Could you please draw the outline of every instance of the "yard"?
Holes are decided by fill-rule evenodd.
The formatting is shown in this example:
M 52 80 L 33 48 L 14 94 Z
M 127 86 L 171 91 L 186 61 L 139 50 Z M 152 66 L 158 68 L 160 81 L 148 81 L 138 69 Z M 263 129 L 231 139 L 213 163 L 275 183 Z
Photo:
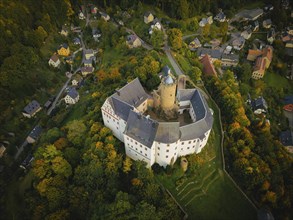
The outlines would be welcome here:
M 190 219 L 256 219 L 256 211 L 246 198 L 240 192 L 226 174 L 222 171 L 222 161 L 220 143 L 221 145 L 221 135 L 220 124 L 218 116 L 219 112 L 215 107 L 213 103 L 209 99 L 209 105 L 214 109 L 214 125 L 207 145 L 198 156 L 193 155 L 186 158 L 189 160 L 195 160 L 191 157 L 197 157 L 197 161 L 200 161 L 195 165 L 190 165 L 193 163 L 189 163 L 189 168 L 194 170 L 192 176 L 189 170 L 184 175 L 179 165 L 175 165 L 172 174 L 163 173 L 158 175 L 157 178 L 161 184 L 169 190 L 183 209 L 187 212 Z

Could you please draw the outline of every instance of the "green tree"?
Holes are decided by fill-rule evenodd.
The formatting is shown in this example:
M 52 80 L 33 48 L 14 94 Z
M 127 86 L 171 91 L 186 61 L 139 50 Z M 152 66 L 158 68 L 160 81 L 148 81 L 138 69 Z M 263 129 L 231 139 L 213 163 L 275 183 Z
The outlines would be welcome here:
M 179 29 L 175 28 L 168 30 L 168 39 L 170 44 L 173 49 L 177 50 L 181 48 L 182 48 L 182 33 Z
M 152 46 L 156 49 L 160 49 L 163 44 L 164 35 L 162 31 L 154 29 L 150 39 Z

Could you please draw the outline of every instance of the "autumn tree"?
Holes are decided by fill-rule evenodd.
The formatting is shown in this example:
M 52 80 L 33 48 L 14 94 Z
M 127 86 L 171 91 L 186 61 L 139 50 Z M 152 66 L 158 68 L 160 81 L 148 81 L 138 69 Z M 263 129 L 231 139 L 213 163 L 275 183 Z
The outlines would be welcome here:
M 179 29 L 175 28 L 168 30 L 168 39 L 170 44 L 173 49 L 177 50 L 181 48 L 182 46 L 182 33 Z

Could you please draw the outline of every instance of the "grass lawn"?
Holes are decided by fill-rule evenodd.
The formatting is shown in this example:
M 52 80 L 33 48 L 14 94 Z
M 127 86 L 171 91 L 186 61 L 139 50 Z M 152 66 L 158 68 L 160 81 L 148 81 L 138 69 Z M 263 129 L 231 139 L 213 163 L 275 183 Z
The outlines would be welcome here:
M 191 71 L 192 66 L 191 65 L 186 58 L 184 58 L 181 54 L 173 52 L 172 52 L 174 57 L 178 63 L 179 65 L 186 74 L 190 69 Z
M 267 72 L 264 77 L 264 80 L 267 86 L 269 87 L 269 86 L 280 89 L 288 89 L 288 91 L 293 92 L 293 87 L 290 81 L 284 77 L 274 72 Z
M 222 161 L 220 143 L 221 145 L 221 134 L 219 118 L 218 117 L 219 113 L 215 107 L 214 103 L 208 99 L 209 105 L 214 111 L 214 125 L 208 143 L 199 155 L 197 156 L 201 162 L 197 165 L 193 174 L 190 174 L 189 169 L 184 175 L 178 165 L 173 166 L 175 167 L 173 173 L 169 175 L 165 173 L 157 175 L 157 179 L 170 191 L 177 201 L 188 214 L 190 219 L 256 219 L 256 212 L 251 205 L 222 170 Z M 187 156 L 188 160 L 195 155 Z M 179 179 L 183 181 L 178 182 Z

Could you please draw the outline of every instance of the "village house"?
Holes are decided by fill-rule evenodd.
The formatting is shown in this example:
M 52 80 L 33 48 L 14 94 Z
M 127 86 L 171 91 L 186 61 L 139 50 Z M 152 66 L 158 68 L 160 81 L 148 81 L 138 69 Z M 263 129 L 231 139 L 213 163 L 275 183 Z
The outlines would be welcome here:
M 247 60 L 251 61 L 255 61 L 255 65 L 254 66 L 252 76 L 253 79 L 258 79 L 263 78 L 264 74 L 265 74 L 265 70 L 269 67 L 272 60 L 273 54 L 273 49 L 271 46 L 267 46 L 261 50 L 250 50 L 248 51 Z
M 99 37 L 100 39 L 101 35 L 102 37 L 101 32 L 99 29 L 95 28 L 92 29 L 92 34 L 93 38 L 97 41 Z
M 198 48 L 202 46 L 202 45 L 199 40 L 200 39 L 196 38 L 188 44 L 190 45 L 188 46 L 191 51 L 194 51 Z
M 88 60 L 84 60 L 84 61 L 83 63 L 85 67 L 92 67 L 93 65 L 92 66 L 93 61 L 92 58 Z
M 275 35 L 276 35 L 274 28 L 272 28 L 268 31 L 267 36 L 267 40 L 271 45 L 275 39 Z
M 86 59 L 88 60 L 92 58 L 95 58 L 94 50 L 90 49 L 86 49 L 84 52 L 85 58 Z
M 240 50 L 244 47 L 245 43 L 245 41 L 244 37 L 241 36 L 236 38 L 232 41 L 232 45 L 235 50 Z
M 207 75 L 213 76 L 217 76 L 217 73 L 211 60 L 208 54 L 207 54 L 203 56 L 200 61 L 203 65 L 203 73 Z
M 72 86 L 80 86 L 83 80 L 82 76 L 78 75 L 80 74 L 75 74 L 73 78 L 71 84 L 72 82 Z
M 149 34 L 151 35 L 152 34 L 154 29 L 159 30 L 163 29 L 162 28 L 160 21 L 156 18 L 157 19 L 154 19 L 151 26 L 149 30 Z
M 141 45 L 141 40 L 135 35 L 128 35 L 127 38 L 126 43 L 129 48 L 133 48 L 140 47 Z
M 81 45 L 81 42 L 80 38 L 76 37 L 73 39 L 74 46 L 75 45 Z
M 74 88 L 70 88 L 67 93 L 67 94 L 64 99 L 66 104 L 76 104 L 79 100 L 79 95 L 76 89 Z
M 5 154 L 6 148 L 2 143 L 0 146 L 0 157 L 1 159 L 4 155 Z
M 267 29 L 271 28 L 272 23 L 271 19 L 267 19 L 263 21 L 263 27 Z
M 30 144 L 35 143 L 36 141 L 39 137 L 42 131 L 42 130 L 41 126 L 37 125 L 30 133 L 26 139 L 26 141 Z
M 49 109 L 52 105 L 52 101 L 50 99 L 46 101 L 44 105 L 45 110 L 46 109 Z
M 255 114 L 259 114 L 266 113 L 268 108 L 268 106 L 264 98 L 260 96 L 260 97 L 257 98 L 251 101 L 251 107 L 254 113 Z
M 144 15 L 144 22 L 147 24 L 153 21 L 154 19 L 154 15 L 150 12 L 146 12 Z
M 198 48 L 197 53 L 198 57 L 203 57 L 207 54 L 208 54 L 212 62 L 218 61 L 218 60 L 220 61 L 221 60 L 222 52 L 220 49 L 216 49 L 204 48 Z
M 57 55 L 55 53 L 49 60 L 48 64 L 51 66 L 55 67 L 55 68 L 59 67 L 60 63 L 60 61 Z
M 239 61 L 239 55 L 235 54 L 231 54 L 231 53 L 229 54 L 222 54 L 221 61 L 221 65 L 226 67 L 230 67 L 232 66 L 234 67 L 238 65 Z
M 103 12 L 99 12 L 101 16 L 102 19 L 107 22 L 108 21 L 110 20 L 110 16 L 107 14 Z
M 226 16 L 222 11 L 222 9 L 214 18 L 214 20 L 216 20 L 220 22 L 225 22 L 226 20 Z
M 259 17 L 263 15 L 263 9 L 262 9 L 256 8 L 258 9 L 244 10 L 235 15 L 236 20 L 245 20 L 243 21 L 251 20 L 253 21 L 258 19 Z
M 98 9 L 95 5 L 91 5 L 90 10 L 92 15 L 93 14 L 97 14 L 98 10 Z
M 69 29 L 67 25 L 63 25 L 61 30 L 60 34 L 66 37 L 67 37 L 69 33 Z
M 65 56 L 69 56 L 70 52 L 70 50 L 69 46 L 65 43 L 61 44 L 63 45 L 60 45 L 57 51 L 58 53 L 58 55 Z
M 85 67 L 81 67 L 81 72 L 83 77 L 85 77 L 89 74 L 90 74 L 94 71 L 94 67 L 90 66 L 92 67 L 88 66 L 83 66 Z
M 248 28 L 242 32 L 241 35 L 243 38 L 247 40 L 250 39 L 250 38 L 252 34 L 252 29 L 250 28 Z
M 78 15 L 78 16 L 80 20 L 84 20 L 85 18 L 85 17 L 82 11 L 80 11 Z
M 31 102 L 26 106 L 25 107 L 23 111 L 22 112 L 23 116 L 30 118 L 34 116 L 36 116 L 34 115 L 42 109 L 42 108 L 39 103 L 35 100 L 34 100 Z

